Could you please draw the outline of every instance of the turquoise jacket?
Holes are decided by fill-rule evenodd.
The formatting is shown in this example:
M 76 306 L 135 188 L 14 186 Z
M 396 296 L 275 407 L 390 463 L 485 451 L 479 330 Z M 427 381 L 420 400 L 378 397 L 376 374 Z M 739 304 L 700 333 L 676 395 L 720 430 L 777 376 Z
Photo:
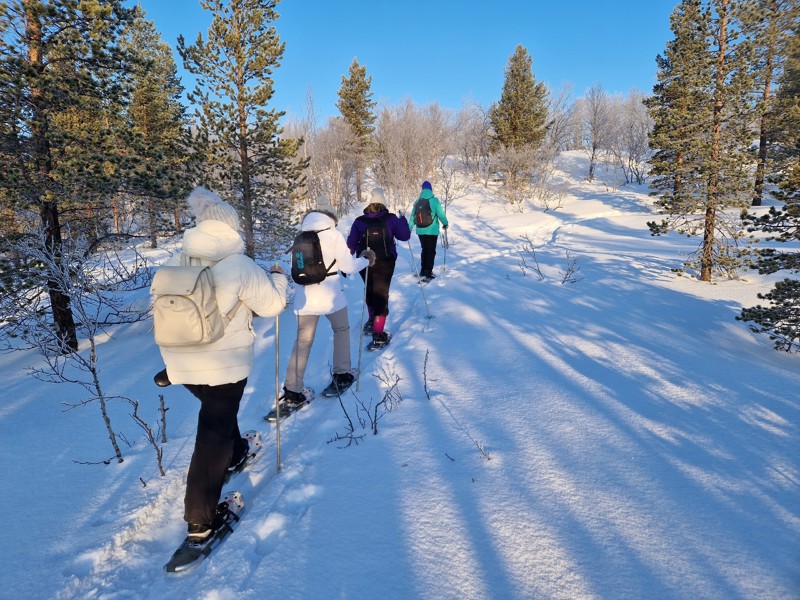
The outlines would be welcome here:
M 424 198 L 429 200 L 433 217 L 433 221 L 430 226 L 423 228 L 417 228 L 417 235 L 439 235 L 439 221 L 445 226 L 449 224 L 443 208 L 438 198 L 434 196 L 431 190 L 427 189 L 423 189 L 420 194 L 420 198 Z M 416 200 L 408 218 L 409 228 L 413 231 L 415 226 L 414 221 L 414 217 L 416 206 Z

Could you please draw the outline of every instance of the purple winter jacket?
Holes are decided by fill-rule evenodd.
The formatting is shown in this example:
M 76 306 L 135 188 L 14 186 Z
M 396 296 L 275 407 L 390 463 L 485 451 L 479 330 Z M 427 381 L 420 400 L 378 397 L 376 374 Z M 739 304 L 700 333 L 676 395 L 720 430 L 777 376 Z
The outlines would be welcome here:
M 367 228 L 371 220 L 381 218 L 385 218 L 387 229 L 391 237 L 391 245 L 389 251 L 395 259 L 397 255 L 395 240 L 406 241 L 410 239 L 411 232 L 408 223 L 404 218 L 400 218 L 396 215 L 387 211 L 382 211 L 377 213 L 368 213 L 360 216 L 354 221 L 347 239 L 347 245 L 351 252 L 357 255 L 365 249 L 364 238 Z

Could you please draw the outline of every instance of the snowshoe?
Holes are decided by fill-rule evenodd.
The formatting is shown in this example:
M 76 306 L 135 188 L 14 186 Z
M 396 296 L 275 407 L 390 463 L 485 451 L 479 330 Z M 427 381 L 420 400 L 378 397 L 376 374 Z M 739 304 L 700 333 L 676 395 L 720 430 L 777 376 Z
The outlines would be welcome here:
M 302 393 L 298 393 L 289 391 L 284 388 L 284 393 L 279 402 L 280 418 L 283 419 L 298 411 L 313 400 L 315 396 L 313 389 L 304 386 Z M 278 416 L 274 407 L 270 411 L 264 418 L 267 422 L 276 422 Z
M 181 544 L 164 567 L 167 572 L 179 572 L 187 570 L 200 560 L 208 556 L 235 528 L 245 507 L 242 494 L 236 490 L 224 494 L 222 500 L 218 506 L 215 518 L 215 529 L 205 539 L 195 540 L 188 535 Z
M 392 336 L 389 332 L 384 332 L 382 333 L 373 333 L 373 338 L 371 342 L 367 345 L 366 349 L 369 351 L 376 351 L 380 350 L 384 348 L 390 343 Z

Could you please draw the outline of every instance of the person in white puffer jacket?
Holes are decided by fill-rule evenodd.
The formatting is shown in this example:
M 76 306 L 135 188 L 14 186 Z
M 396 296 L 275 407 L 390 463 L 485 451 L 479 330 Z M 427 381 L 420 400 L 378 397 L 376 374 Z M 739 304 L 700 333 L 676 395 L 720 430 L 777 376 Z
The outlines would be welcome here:
M 264 317 L 276 316 L 286 308 L 288 282 L 284 271 L 276 265 L 268 276 L 251 258 L 245 256 L 238 215 L 235 209 L 209 190 L 200 187 L 193 190 L 186 200 L 196 219 L 196 227 L 186 230 L 183 237 L 182 253 L 192 258 L 194 264 L 211 265 L 217 302 L 221 313 L 227 313 L 241 301 L 221 338 L 213 343 L 195 346 L 159 348 L 167 369 L 155 376 L 158 385 L 182 384 L 201 402 L 194 450 L 187 477 L 184 518 L 188 525 L 190 539 L 200 542 L 207 538 L 220 524 L 216 514 L 226 471 L 244 460 L 249 448 L 247 440 L 241 437 L 237 418 L 239 406 L 253 364 L 255 335 L 252 326 L 252 314 Z M 175 255 L 166 265 L 181 265 L 180 255 Z
M 320 316 L 325 316 L 330 322 L 334 337 L 333 366 L 333 385 L 342 392 L 353 383 L 355 377 L 351 370 L 350 331 L 347 309 L 347 300 L 344 294 L 340 272 L 348 274 L 356 273 L 375 263 L 375 254 L 370 249 L 358 257 L 352 255 L 343 235 L 335 229 L 338 220 L 328 199 L 321 195 L 317 201 L 317 208 L 306 214 L 301 223 L 301 231 L 317 231 L 325 266 L 335 262 L 331 268 L 331 275 L 320 283 L 303 286 L 298 284 L 294 299 L 294 310 L 298 319 L 298 332 L 285 373 L 283 403 L 290 409 L 296 409 L 307 401 L 303 383 L 304 375 Z

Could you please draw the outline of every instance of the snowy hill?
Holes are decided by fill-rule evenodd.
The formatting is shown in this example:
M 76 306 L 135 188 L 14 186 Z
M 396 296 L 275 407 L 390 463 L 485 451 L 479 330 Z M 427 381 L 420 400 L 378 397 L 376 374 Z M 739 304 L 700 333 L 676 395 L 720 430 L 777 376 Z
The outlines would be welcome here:
M 337 400 L 320 398 L 281 427 L 282 471 L 276 472 L 274 427 L 262 420 L 275 394 L 275 320 L 257 320 L 257 366 L 242 401 L 241 428 L 259 427 L 267 444 L 260 460 L 234 481 L 249 504 L 239 528 L 212 557 L 185 575 L 167 575 L 161 568 L 185 533 L 182 517 L 184 478 L 192 450 L 197 404 L 183 387 L 156 388 L 151 377 L 162 365 L 147 322 L 119 329 L 100 345 L 100 369 L 108 393 L 138 398 L 148 419 L 155 419 L 159 392 L 169 405 L 164 477 L 159 477 L 152 451 L 122 405 L 111 416 L 128 441 L 123 464 L 87 465 L 112 455 L 97 408 L 91 405 L 65 412 L 63 402 L 80 400 L 82 389 L 41 383 L 23 371 L 42 357 L 19 353 L 0 358 L 5 399 L 0 410 L 0 452 L 5 492 L 0 503 L 4 532 L 0 553 L 0 598 L 209 599 L 257 598 L 428 599 L 786 599 L 800 597 L 800 358 L 775 351 L 766 337 L 755 335 L 733 318 L 775 279 L 745 272 L 742 280 L 706 284 L 670 272 L 698 242 L 675 236 L 651 238 L 644 223 L 654 218 L 646 189 L 587 184 L 582 154 L 561 157 L 562 177 L 569 187 L 561 209 L 513 211 L 479 185 L 450 206 L 450 249 L 437 253 L 436 279 L 421 290 L 413 276 L 407 245 L 401 245 L 387 328 L 396 336 L 384 353 L 363 355 L 360 391 L 343 399 L 353 418 L 357 401 L 376 403 L 396 376 L 401 399 L 380 419 L 378 436 L 356 425 L 359 444 L 346 445 L 346 418 Z M 305 382 L 319 390 L 326 384 L 332 345 L 328 326 L 321 322 Z M 350 303 L 354 366 L 357 361 L 362 283 L 350 277 L 345 284 Z M 288 310 L 279 319 L 281 375 L 295 336 L 295 318 Z M 346 235 L 355 213 L 338 226 Z M 574 282 L 562 283 L 572 264 Z

